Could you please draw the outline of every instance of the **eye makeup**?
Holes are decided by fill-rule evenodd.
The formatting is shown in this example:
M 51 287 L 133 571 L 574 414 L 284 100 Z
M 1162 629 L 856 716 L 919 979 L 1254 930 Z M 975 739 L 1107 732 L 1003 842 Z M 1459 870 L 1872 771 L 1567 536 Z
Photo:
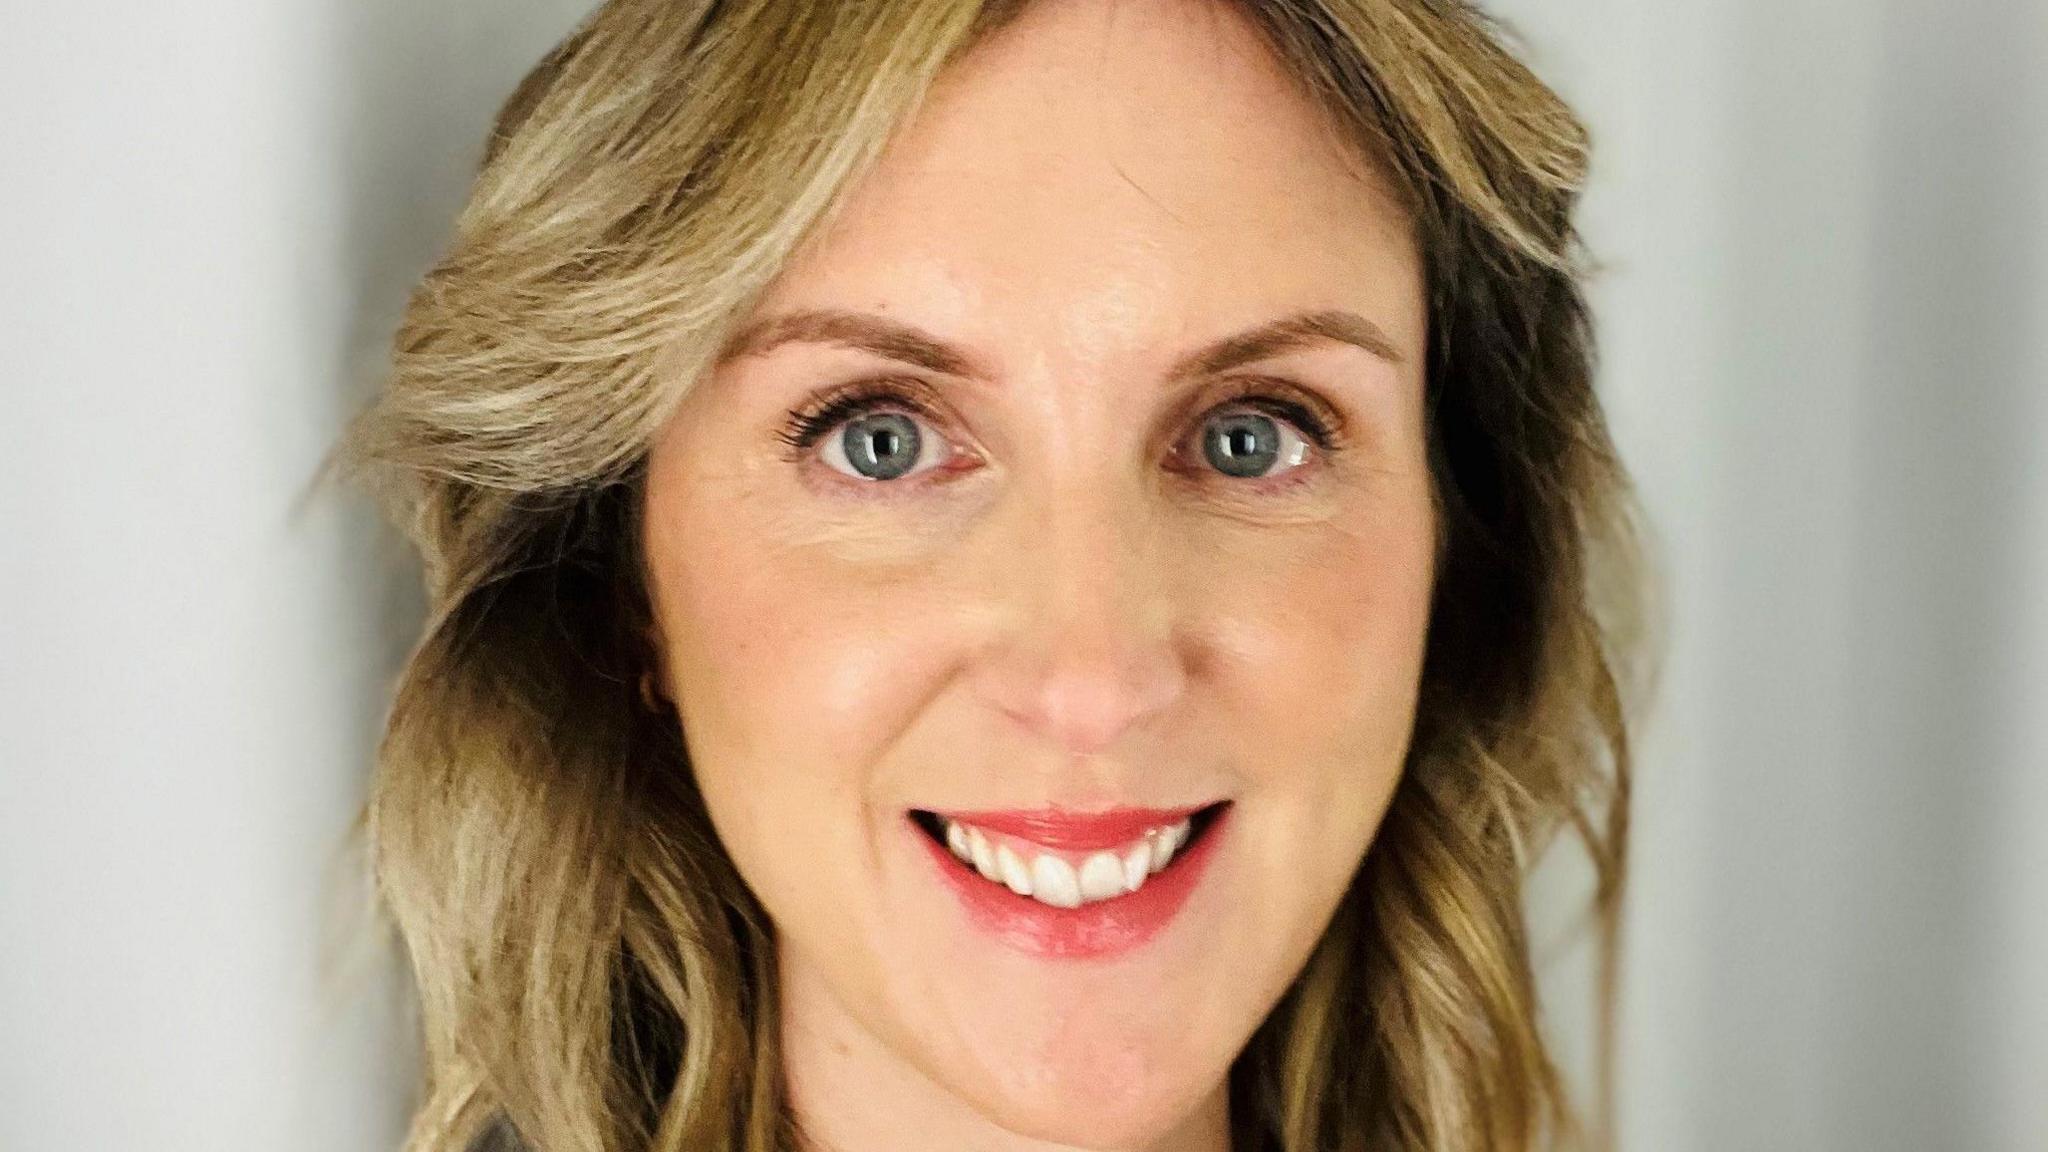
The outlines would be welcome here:
M 1312 389 L 1273 376 L 1233 375 L 1198 397 L 1203 415 L 1177 437 L 1167 456 L 1171 470 L 1193 481 L 1242 496 L 1283 496 L 1325 479 L 1334 458 L 1350 447 L 1350 431 L 1343 414 Z M 784 460 L 796 467 L 810 467 L 820 442 L 850 421 L 873 412 L 898 412 L 943 427 L 945 403 L 933 382 L 895 372 L 828 386 L 786 414 L 776 432 Z M 1214 415 L 1247 410 L 1273 417 L 1313 449 L 1313 457 L 1268 477 L 1230 478 L 1204 461 L 1202 450 L 1188 451 L 1188 443 Z M 846 476 L 836 467 L 824 467 L 840 476 L 812 479 L 861 500 L 906 494 L 933 482 L 919 478 L 926 471 L 968 471 L 974 454 L 957 452 L 942 434 L 935 441 L 948 455 L 940 464 L 887 480 Z
M 801 465 L 825 437 L 851 420 L 874 412 L 897 411 L 943 426 L 943 402 L 935 386 L 915 377 L 893 376 L 863 378 L 826 388 L 787 413 L 775 435 L 785 447 L 784 459 Z M 1204 406 L 1200 418 L 1177 436 L 1172 456 L 1177 462 L 1185 456 L 1179 443 L 1201 429 L 1211 416 L 1235 409 L 1251 410 L 1288 423 L 1324 457 L 1342 451 L 1349 442 L 1344 414 L 1313 391 L 1274 377 L 1234 376 L 1198 398 Z M 1300 481 L 1299 467 L 1274 476 L 1240 479 L 1234 484 L 1255 489 L 1263 486 L 1286 487 Z M 881 486 L 884 481 L 870 481 L 867 486 Z
M 901 410 L 933 422 L 940 422 L 938 399 L 932 386 L 918 379 L 894 376 L 862 379 L 829 388 L 804 402 L 787 415 L 776 437 L 788 447 L 787 458 L 798 461 L 828 433 L 850 419 L 876 411 Z

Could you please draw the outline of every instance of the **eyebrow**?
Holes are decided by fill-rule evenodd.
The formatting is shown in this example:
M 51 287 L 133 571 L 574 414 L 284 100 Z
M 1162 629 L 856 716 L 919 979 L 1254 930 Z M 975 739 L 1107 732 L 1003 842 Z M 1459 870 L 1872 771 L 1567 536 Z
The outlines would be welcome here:
M 718 363 L 763 354 L 793 341 L 847 346 L 945 375 L 989 379 L 994 375 L 976 355 L 914 326 L 871 313 L 825 308 L 798 310 L 765 318 L 742 329 L 718 356 Z M 1181 357 L 1167 375 L 1173 381 L 1212 376 L 1251 363 L 1323 343 L 1337 343 L 1355 346 L 1393 365 L 1402 359 L 1392 340 L 1370 319 L 1349 310 L 1329 309 L 1293 313 L 1214 341 Z

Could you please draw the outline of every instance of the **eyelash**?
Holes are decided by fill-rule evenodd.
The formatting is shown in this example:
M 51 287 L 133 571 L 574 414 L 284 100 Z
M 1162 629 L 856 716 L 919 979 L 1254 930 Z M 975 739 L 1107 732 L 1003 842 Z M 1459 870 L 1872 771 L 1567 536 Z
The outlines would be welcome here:
M 876 411 L 899 408 L 933 423 L 942 422 L 929 386 L 918 380 L 882 378 L 855 381 L 826 391 L 790 413 L 776 435 L 787 446 L 786 459 L 798 464 L 826 435 L 850 420 Z M 1346 442 L 1341 416 L 1326 405 L 1284 382 L 1261 378 L 1236 378 L 1201 415 L 1201 421 L 1227 408 L 1243 407 L 1286 421 L 1318 451 L 1325 456 L 1341 450 Z M 1298 478 L 1264 480 L 1274 487 L 1290 487 Z M 1246 482 L 1255 486 L 1263 481 L 1256 479 Z

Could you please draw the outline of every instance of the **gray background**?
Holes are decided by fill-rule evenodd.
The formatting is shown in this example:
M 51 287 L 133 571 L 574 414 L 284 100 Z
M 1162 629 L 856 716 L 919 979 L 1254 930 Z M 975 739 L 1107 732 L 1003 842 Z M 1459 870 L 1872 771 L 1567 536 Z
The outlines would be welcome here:
M 1697 5 L 1617 0 L 1502 0 L 1540 69 L 1579 103 L 1595 130 L 1598 166 L 1584 221 L 1608 268 L 1598 284 L 1610 411 L 1655 516 L 1672 587 L 1666 705 L 1645 740 L 1623 1021 L 1623 1133 L 1629 1150 L 2048 1150 L 2048 512 L 2048 0 L 1733 0 Z M 0 529 L 0 1150 L 360 1150 L 394 1145 L 414 1068 L 390 953 L 348 931 L 361 897 L 343 850 L 381 697 L 413 610 L 405 572 L 358 505 L 329 499 L 293 521 L 291 506 L 458 204 L 491 107 L 584 5 L 453 0 L 171 0 L 34 5 L 8 0 L 0 53 L 0 390 Z M 1562 1033 L 1585 1010 L 1582 956 L 1562 945 L 1546 970 Z M 1577 878 L 1567 860 L 1545 871 L 1538 912 L 1552 922 Z

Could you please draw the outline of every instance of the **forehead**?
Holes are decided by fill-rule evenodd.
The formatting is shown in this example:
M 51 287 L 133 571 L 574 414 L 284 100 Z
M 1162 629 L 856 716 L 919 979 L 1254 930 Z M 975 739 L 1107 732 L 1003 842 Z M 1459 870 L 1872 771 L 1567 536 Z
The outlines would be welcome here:
M 1021 341 L 1103 355 L 1178 339 L 1189 329 L 1228 328 L 1305 307 L 1350 307 L 1375 317 L 1402 344 L 1420 342 L 1420 276 L 1407 221 L 1379 175 L 1341 138 L 1272 55 L 1257 30 L 1230 5 L 1201 0 L 1042 0 L 947 69 L 826 228 L 813 235 L 772 288 L 763 307 L 841 306 L 887 312 L 998 348 Z

